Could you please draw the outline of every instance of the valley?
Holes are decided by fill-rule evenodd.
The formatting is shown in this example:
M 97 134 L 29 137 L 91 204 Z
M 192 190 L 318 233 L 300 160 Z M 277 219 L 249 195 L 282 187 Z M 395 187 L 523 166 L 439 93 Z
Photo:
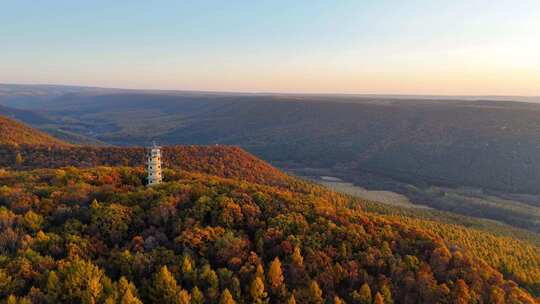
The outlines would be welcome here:
M 259 94 L 229 94 L 205 92 L 167 92 L 64 87 L 3 86 L 11 88 L 0 97 L 0 112 L 27 122 L 62 139 L 79 144 L 130 146 L 135 145 L 148 145 L 154 140 L 164 144 L 212 144 L 237 145 L 287 171 L 315 168 L 322 169 L 324 175 L 333 176 L 371 191 L 388 191 L 403 195 L 413 204 L 502 222 L 536 232 L 540 229 L 539 207 L 540 203 L 540 104 L 499 100 L 455 99 L 440 99 L 373 96 Z M 298 176 L 312 176 L 308 170 Z

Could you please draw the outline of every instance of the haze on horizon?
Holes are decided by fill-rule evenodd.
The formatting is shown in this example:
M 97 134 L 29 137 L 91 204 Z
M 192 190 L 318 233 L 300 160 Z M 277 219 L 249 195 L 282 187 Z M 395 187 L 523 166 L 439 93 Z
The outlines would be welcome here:
M 534 0 L 514 1 L 377 1 L 256 1 L 182 1 L 178 2 L 154 1 L 22 1 L 4 2 L 0 15 L 0 39 L 2 49 L 0 59 L 0 83 L 46 83 L 131 88 L 214 91 L 389 94 L 490 95 L 540 96 L 540 2 Z

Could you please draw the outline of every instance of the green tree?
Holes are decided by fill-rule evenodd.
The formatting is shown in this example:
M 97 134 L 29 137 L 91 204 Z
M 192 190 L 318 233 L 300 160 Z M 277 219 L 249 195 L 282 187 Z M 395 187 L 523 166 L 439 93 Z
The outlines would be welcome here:
M 58 292 L 61 299 L 67 302 L 80 302 L 90 304 L 97 303 L 101 296 L 103 288 L 102 281 L 104 277 L 104 272 L 97 266 L 92 263 L 93 262 L 83 260 L 76 256 L 73 260 L 67 263 L 65 267 L 60 270 L 60 280 L 62 283 L 62 288 Z M 52 279 L 54 282 L 54 275 Z M 51 283 L 49 280 L 47 284 Z
M 386 283 L 381 287 L 380 292 L 384 299 L 384 303 L 387 304 L 392 304 L 394 303 L 392 294 L 391 290 Z
M 231 293 L 235 299 L 240 299 L 242 295 L 241 292 L 241 284 L 238 278 L 237 277 L 233 277 L 231 283 Z
M 109 205 L 105 205 L 99 204 L 96 200 L 91 205 L 90 212 L 91 210 L 91 219 L 92 227 L 101 233 L 112 244 L 119 242 L 125 237 L 132 219 L 131 216 L 132 211 L 129 207 L 114 203 Z
M 168 270 L 167 266 L 162 266 L 159 272 L 154 275 L 152 286 L 150 290 L 150 298 L 154 303 L 169 304 L 175 304 L 177 299 L 178 289 L 177 282 L 172 273 Z
M 12 276 L 9 275 L 4 269 L 0 269 L 0 297 L 5 297 L 14 292 L 13 287 L 14 284 Z
M 373 300 L 371 290 L 368 284 L 364 283 L 361 287 L 359 291 L 354 291 L 352 294 L 352 298 L 355 304 L 371 304 Z
M 206 289 L 206 294 L 209 298 L 213 300 L 217 300 L 219 296 L 219 280 L 218 276 L 215 271 L 211 268 L 209 264 L 205 264 L 202 268 L 201 273 L 199 277 L 202 282 L 201 282 Z
M 203 293 L 200 290 L 196 285 L 192 290 L 191 293 L 191 303 L 194 304 L 204 304 L 205 301 Z
M 33 232 L 36 232 L 40 230 L 42 226 L 43 222 L 43 217 L 40 215 L 36 213 L 31 210 L 28 210 L 24 215 L 22 221 L 23 225 L 28 229 Z
M 123 304 L 137 304 L 142 303 L 140 299 L 138 297 L 138 293 L 136 288 L 134 284 L 130 282 L 123 276 L 119 279 L 117 286 L 117 291 L 119 295 L 120 301 Z
M 59 295 L 61 291 L 61 289 L 59 279 L 55 271 L 51 271 L 48 275 L 46 286 L 46 297 L 49 303 L 54 303 L 58 301 Z

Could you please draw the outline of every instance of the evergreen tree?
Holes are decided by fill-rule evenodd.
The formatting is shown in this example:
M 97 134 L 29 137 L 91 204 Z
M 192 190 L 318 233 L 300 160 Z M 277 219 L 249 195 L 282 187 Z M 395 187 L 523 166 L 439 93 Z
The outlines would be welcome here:
M 337 304 L 345 304 L 345 302 L 338 296 L 334 296 L 334 302 L 332 303 Z
M 117 286 L 117 291 L 120 299 L 120 303 L 123 304 L 142 304 L 142 302 L 138 297 L 138 293 L 136 288 L 134 284 L 130 282 L 123 276 L 119 279 Z
M 66 264 L 66 265 L 60 272 L 60 281 L 62 281 L 62 288 L 59 292 L 58 297 L 67 302 L 80 302 L 88 304 L 97 303 L 102 294 L 103 288 L 102 281 L 104 277 L 104 271 L 89 261 L 85 261 L 76 256 L 75 259 Z
M 265 291 L 264 283 L 260 276 L 256 276 L 253 280 L 250 286 L 250 295 L 252 299 L 253 303 L 257 304 L 266 303 L 266 300 L 267 294 Z
M 104 304 L 113 304 L 122 303 L 122 299 L 119 300 L 121 301 L 117 301 L 114 295 L 110 295 L 105 299 Z
M 294 265 L 299 267 L 303 266 L 303 257 L 301 254 L 300 249 L 297 245 L 294 249 L 293 253 L 291 256 L 291 260 Z
M 373 300 L 371 290 L 368 284 L 364 283 L 361 287 L 359 291 L 354 291 L 352 294 L 352 298 L 355 304 L 371 304 Z
M 219 304 L 236 304 L 236 303 L 233 298 L 231 294 L 228 289 L 225 289 L 222 294 L 220 300 Z
M 59 279 L 55 271 L 50 271 L 48 275 L 46 286 L 46 298 L 49 303 L 54 303 L 58 301 L 58 298 L 61 291 L 61 287 L 60 284 Z
M 6 303 L 9 304 L 17 304 L 17 300 L 16 296 L 15 296 L 12 294 L 8 296 L 7 301 Z
M 31 300 L 27 297 L 22 297 L 24 298 L 20 298 L 18 301 L 18 304 L 33 304 Z
M 375 296 L 373 304 L 383 304 L 385 303 L 384 300 L 383 296 L 378 292 L 377 292 Z
M 237 277 L 233 277 L 231 283 L 231 293 L 235 299 L 241 299 L 242 294 L 241 291 L 241 284 L 238 278 Z
M 177 298 L 178 290 L 177 282 L 173 275 L 168 270 L 167 266 L 163 266 L 154 276 L 152 286 L 150 290 L 150 298 L 154 303 L 167 304 L 175 304 Z
M 143 303 L 138 297 L 134 295 L 130 289 L 129 289 L 124 292 L 120 299 L 120 304 L 141 304 Z
M 185 254 L 182 258 L 182 266 L 181 264 L 182 278 L 183 282 L 190 285 L 194 283 L 194 279 L 195 274 L 193 269 L 193 265 L 192 261 L 190 257 L 186 255 Z
M 258 264 L 256 268 L 256 276 L 261 277 L 261 279 L 264 279 L 264 269 L 262 265 L 260 264 Z
M 321 290 L 317 282 L 318 281 L 312 280 L 309 286 L 308 294 L 309 302 L 309 303 L 318 304 L 322 304 L 324 301 L 322 295 L 322 290 Z
M 196 285 L 192 290 L 191 293 L 191 303 L 194 304 L 204 304 L 205 301 L 203 293 L 200 290 Z
M 206 296 L 213 301 L 217 301 L 217 300 L 219 296 L 219 280 L 218 276 L 215 271 L 211 268 L 209 264 L 207 264 L 203 266 L 200 277 L 204 286 L 206 286 Z
M 130 282 L 123 276 L 121 276 L 117 284 L 117 291 L 121 297 L 123 294 L 129 291 L 130 292 L 134 295 L 136 296 L 138 293 L 136 288 L 134 284 Z
M 183 289 L 178 293 L 177 304 L 190 304 L 191 302 L 191 296 L 187 290 Z
M 273 292 L 275 294 L 280 294 L 283 289 L 284 282 L 283 271 L 282 273 L 281 263 L 278 257 L 276 257 L 271 263 L 268 272 L 267 277 L 267 281 L 270 286 L 270 288 Z
M 294 294 L 293 294 L 288 298 L 287 303 L 288 304 L 296 304 L 296 300 L 294 296 Z
M 384 299 L 384 303 L 387 304 L 392 304 L 394 303 L 391 290 L 386 283 L 381 287 L 380 292 Z

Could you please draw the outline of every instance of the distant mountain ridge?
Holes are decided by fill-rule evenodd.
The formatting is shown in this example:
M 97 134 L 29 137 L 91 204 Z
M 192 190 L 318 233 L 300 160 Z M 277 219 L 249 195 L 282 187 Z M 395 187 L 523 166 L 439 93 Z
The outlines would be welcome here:
M 300 93 L 260 92 L 209 91 L 197 90 L 150 89 L 131 89 L 93 86 L 71 85 L 45 84 L 16 84 L 0 83 L 0 99 L 11 96 L 58 96 L 70 93 L 80 93 L 97 95 L 102 94 L 121 93 L 148 94 L 183 95 L 203 95 L 226 96 L 275 96 L 289 98 L 299 97 L 306 98 L 327 98 L 329 97 L 343 99 L 373 98 L 378 99 L 419 100 L 466 100 L 470 101 L 479 100 L 502 101 L 510 101 L 529 102 L 536 103 L 540 102 L 540 96 L 502 95 L 454 95 L 420 94 L 384 94 L 362 93 Z

